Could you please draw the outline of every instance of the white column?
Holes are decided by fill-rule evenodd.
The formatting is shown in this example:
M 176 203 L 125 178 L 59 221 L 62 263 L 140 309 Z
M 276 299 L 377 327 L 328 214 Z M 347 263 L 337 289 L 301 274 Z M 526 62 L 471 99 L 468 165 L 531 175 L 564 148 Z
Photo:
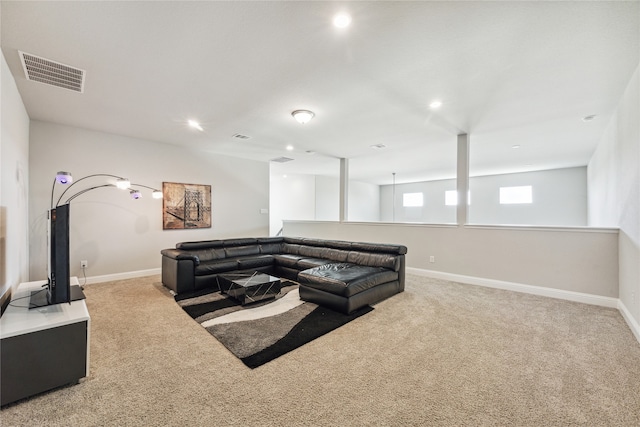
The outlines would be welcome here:
M 468 221 L 469 180 L 469 139 L 467 134 L 459 134 L 457 137 L 457 197 L 458 201 L 457 206 L 457 225 L 465 225 Z
M 348 159 L 344 158 L 340 158 L 340 206 L 339 221 L 343 222 L 348 220 L 348 183 L 349 179 L 348 164 Z

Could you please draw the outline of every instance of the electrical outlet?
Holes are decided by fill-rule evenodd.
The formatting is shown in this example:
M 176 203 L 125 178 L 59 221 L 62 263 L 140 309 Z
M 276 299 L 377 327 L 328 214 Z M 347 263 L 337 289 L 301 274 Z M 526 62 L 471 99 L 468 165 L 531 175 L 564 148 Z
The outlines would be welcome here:
M 81 268 L 88 268 L 88 261 L 86 260 L 81 260 Z
M 435 261 L 435 256 L 430 256 L 429 258 L 429 262 L 432 263 L 436 262 Z

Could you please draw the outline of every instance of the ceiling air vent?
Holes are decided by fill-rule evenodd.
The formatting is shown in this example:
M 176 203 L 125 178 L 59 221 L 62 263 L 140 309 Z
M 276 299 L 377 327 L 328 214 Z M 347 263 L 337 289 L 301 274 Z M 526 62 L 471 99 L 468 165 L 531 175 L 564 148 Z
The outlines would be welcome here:
M 239 134 L 235 134 L 231 136 L 233 137 L 233 138 L 245 140 L 248 139 L 250 139 L 250 137 L 245 135 Z
M 271 162 L 284 163 L 295 160 L 287 157 L 279 157 L 270 160 Z
M 84 85 L 85 71 L 63 64 L 33 55 L 19 51 L 20 57 L 26 77 L 29 80 L 47 84 L 82 93 L 84 89 Z

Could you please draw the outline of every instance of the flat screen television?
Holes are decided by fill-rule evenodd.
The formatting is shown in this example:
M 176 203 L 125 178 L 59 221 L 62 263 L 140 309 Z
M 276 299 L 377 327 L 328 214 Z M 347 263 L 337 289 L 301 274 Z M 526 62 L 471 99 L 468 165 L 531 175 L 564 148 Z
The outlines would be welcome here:
M 47 300 L 49 304 L 65 303 L 70 301 L 70 272 L 69 249 L 69 218 L 70 204 L 64 204 L 50 210 L 50 265 L 49 286 L 47 292 Z
M 50 211 L 49 216 L 50 223 L 49 242 L 49 274 L 46 292 L 41 290 L 32 292 L 29 307 L 34 308 L 70 302 L 79 299 L 84 299 L 84 294 L 79 286 L 70 286 L 69 228 L 70 205 L 68 204 L 58 206 Z

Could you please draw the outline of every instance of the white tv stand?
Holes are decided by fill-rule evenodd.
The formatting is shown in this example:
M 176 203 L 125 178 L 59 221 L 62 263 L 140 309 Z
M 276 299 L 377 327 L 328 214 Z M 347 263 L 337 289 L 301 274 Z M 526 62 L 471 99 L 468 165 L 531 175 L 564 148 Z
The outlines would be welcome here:
M 2 406 L 30 396 L 68 384 L 77 383 L 80 379 L 89 375 L 90 317 L 84 299 L 67 303 L 29 309 L 30 293 L 46 285 L 46 281 L 20 283 L 5 312 L 0 319 L 0 376 L 1 380 L 0 402 Z M 70 281 L 71 285 L 78 285 L 77 277 L 72 277 Z

